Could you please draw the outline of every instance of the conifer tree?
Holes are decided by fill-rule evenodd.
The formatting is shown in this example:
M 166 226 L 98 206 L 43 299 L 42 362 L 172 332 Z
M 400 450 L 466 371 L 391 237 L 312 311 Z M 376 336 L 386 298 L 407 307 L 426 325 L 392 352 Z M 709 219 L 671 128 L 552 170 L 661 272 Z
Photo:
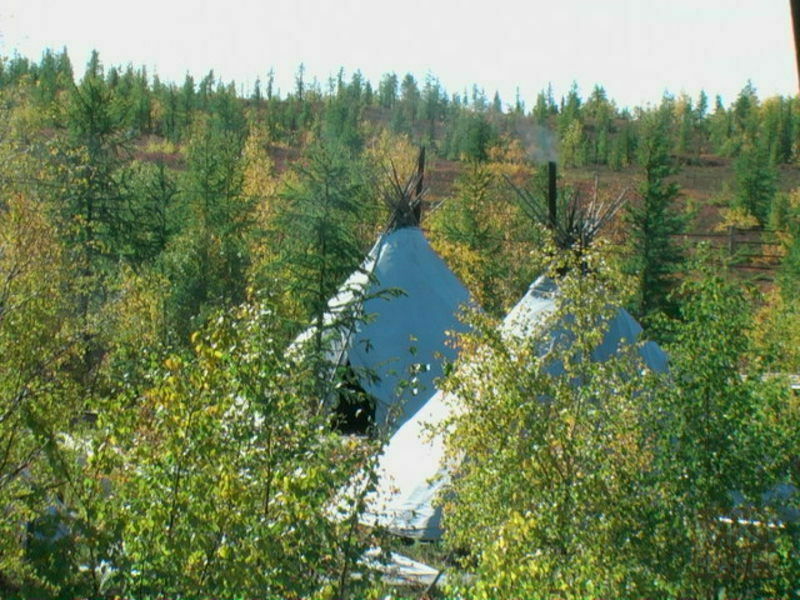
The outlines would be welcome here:
M 532 113 L 534 120 L 540 124 L 545 124 L 550 113 L 546 97 L 544 91 L 540 91 L 537 95 L 535 104 Z
M 483 114 L 469 110 L 460 112 L 447 135 L 447 146 L 448 156 L 455 159 L 465 158 L 469 160 L 484 161 L 488 159 L 488 151 L 497 139 L 497 134 L 496 130 Z
M 501 114 L 503 112 L 502 107 L 502 102 L 498 91 L 495 91 L 493 98 L 491 107 L 493 112 L 497 114 Z
M 641 200 L 629 206 L 626 218 L 629 229 L 632 256 L 628 263 L 629 272 L 635 274 L 639 281 L 635 311 L 646 320 L 659 311 L 673 314 L 675 307 L 669 298 L 670 292 L 675 284 L 675 274 L 682 261 L 682 253 L 672 237 L 684 230 L 684 218 L 677 211 L 675 201 L 679 194 L 678 185 L 667 180 L 675 171 L 668 151 L 671 145 L 669 134 L 670 116 L 663 107 L 653 113 L 643 116 L 644 128 L 639 148 L 640 160 L 644 170 L 644 180 L 639 189 Z
M 578 119 L 572 120 L 564 131 L 561 138 L 561 156 L 563 164 L 567 166 L 583 166 L 586 160 L 586 141 L 582 124 Z
M 701 90 L 697 102 L 695 114 L 698 119 L 705 119 L 707 115 L 708 105 L 708 96 L 705 90 Z
M 126 150 L 126 141 L 122 134 L 126 106 L 116 98 L 103 79 L 98 55 L 95 51 L 81 84 L 73 87 L 68 99 L 66 115 L 67 133 L 58 152 L 53 153 L 62 161 L 60 172 L 65 192 L 60 201 L 65 235 L 74 248 L 81 253 L 85 276 L 96 275 L 103 258 L 118 256 L 129 229 L 123 186 L 117 176 Z
M 178 102 L 178 114 L 176 135 L 175 142 L 184 134 L 191 123 L 193 118 L 193 113 L 196 106 L 196 96 L 195 83 L 193 77 L 187 73 L 180 91 Z
M 57 59 L 51 50 L 47 49 L 44 53 L 40 62 L 38 70 L 38 78 L 35 95 L 37 99 L 43 106 L 47 106 L 54 101 L 59 87 Z
M 127 171 L 130 179 L 128 193 L 130 197 L 130 214 L 134 223 L 126 252 L 127 259 L 135 263 L 155 260 L 166 248 L 169 241 L 180 228 L 176 218 L 176 208 L 178 192 L 174 174 L 169 171 L 163 161 L 156 164 L 135 162 Z
M 398 79 L 396 73 L 387 73 L 382 78 L 379 84 L 378 93 L 378 100 L 381 107 L 388 108 L 392 108 L 397 101 L 398 87 Z
M 357 224 L 363 215 L 365 187 L 357 166 L 346 149 L 334 141 L 327 140 L 317 143 L 306 152 L 305 160 L 296 166 L 297 182 L 289 185 L 282 195 L 284 202 L 277 229 L 286 232 L 281 244 L 280 268 L 288 279 L 288 285 L 296 302 L 302 307 L 303 319 L 320 320 L 326 311 L 328 298 L 361 261 L 364 249 L 356 235 Z
M 437 124 L 446 112 L 447 97 L 442 92 L 440 82 L 430 74 L 426 78 L 420 102 L 418 117 L 426 123 L 426 142 L 428 146 L 434 145 L 436 138 Z
M 715 100 L 715 108 L 713 114 L 708 118 L 709 136 L 713 151 L 719 154 L 726 155 L 730 155 L 731 151 L 730 144 L 733 129 L 731 112 L 726 110 L 721 98 L 718 94 Z
M 676 135 L 675 152 L 679 155 L 685 155 L 690 151 L 695 124 L 695 111 L 693 108 L 691 98 L 685 94 L 681 94 L 675 104 Z
M 417 111 L 421 96 L 416 80 L 411 73 L 407 73 L 402 80 L 400 87 L 400 100 L 396 108 L 401 112 L 404 123 L 411 129 L 416 119 Z
M 573 121 L 582 120 L 582 101 L 579 94 L 577 85 L 574 81 L 565 100 L 562 96 L 563 108 L 559 115 L 558 124 L 559 130 L 563 136 Z
M 274 69 L 270 69 L 267 76 L 266 99 L 271 102 L 274 92 Z
M 777 174 L 769 159 L 768 152 L 764 145 L 747 142 L 743 145 L 739 155 L 734 163 L 735 179 L 735 193 L 734 204 L 757 218 L 760 224 L 766 224 L 772 206 L 772 202 L 776 192 L 776 184 Z
M 732 107 L 733 124 L 737 135 L 743 138 L 747 138 L 751 139 L 755 135 L 758 124 L 758 107 L 759 105 L 756 90 L 751 81 L 749 79 L 746 84 L 739 94 Z
M 183 201 L 183 214 L 186 224 L 162 260 L 164 270 L 172 283 L 171 296 L 168 300 L 168 309 L 174 330 L 178 335 L 178 340 L 185 343 L 190 332 L 198 328 L 217 307 L 234 305 L 244 299 L 249 255 L 246 236 L 251 217 L 252 202 L 242 194 L 243 177 L 241 157 L 242 139 L 207 122 L 199 122 L 196 126 L 188 149 L 187 168 L 181 186 Z

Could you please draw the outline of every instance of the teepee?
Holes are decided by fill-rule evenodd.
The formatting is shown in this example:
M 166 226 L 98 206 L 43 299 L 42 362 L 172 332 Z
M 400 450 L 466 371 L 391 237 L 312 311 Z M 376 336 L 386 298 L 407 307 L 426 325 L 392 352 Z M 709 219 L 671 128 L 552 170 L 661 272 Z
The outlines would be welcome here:
M 462 332 L 466 327 L 457 319 L 460 308 L 469 301 L 469 292 L 431 247 L 419 226 L 424 160 L 424 149 L 420 154 L 418 171 L 402 185 L 395 171 L 387 199 L 392 215 L 389 227 L 379 238 L 359 268 L 347 280 L 328 304 L 328 311 L 324 318 L 326 363 L 335 368 L 348 368 L 355 383 L 375 404 L 362 409 L 372 411 L 369 420 L 380 428 L 398 428 L 416 413 L 435 393 L 434 380 L 443 374 L 443 362 L 455 360 L 456 349 L 447 343 L 450 332 Z M 298 348 L 315 336 L 312 327 L 297 338 L 293 346 Z M 338 399 L 331 397 L 328 401 L 334 406 Z

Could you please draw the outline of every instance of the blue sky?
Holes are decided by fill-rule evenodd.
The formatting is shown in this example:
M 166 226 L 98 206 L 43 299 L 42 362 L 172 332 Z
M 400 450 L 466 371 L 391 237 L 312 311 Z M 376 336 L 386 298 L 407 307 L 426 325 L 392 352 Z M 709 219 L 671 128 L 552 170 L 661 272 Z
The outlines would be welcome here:
M 44 48 L 67 48 L 77 72 L 81 72 L 92 48 L 98 49 L 104 64 L 142 64 L 165 80 L 182 81 L 186 71 L 199 78 L 212 69 L 226 81 L 233 80 L 249 89 L 257 76 L 264 80 L 270 68 L 275 68 L 277 85 L 284 91 L 291 88 L 295 70 L 303 61 L 309 79 L 316 77 L 323 83 L 342 66 L 348 75 L 358 68 L 375 84 L 384 72 L 412 73 L 420 80 L 432 72 L 451 93 L 477 82 L 491 96 L 497 89 L 506 103 L 513 101 L 517 86 L 530 107 L 538 91 L 551 83 L 557 96 L 565 94 L 574 80 L 585 97 L 598 82 L 619 105 L 630 106 L 657 102 L 665 90 L 697 96 L 701 88 L 729 103 L 750 78 L 761 96 L 798 93 L 788 0 L 603 0 L 499 1 L 445 0 L 191 0 L 5 0 L 0 6 L 0 54 L 9 55 L 15 50 L 37 60 Z

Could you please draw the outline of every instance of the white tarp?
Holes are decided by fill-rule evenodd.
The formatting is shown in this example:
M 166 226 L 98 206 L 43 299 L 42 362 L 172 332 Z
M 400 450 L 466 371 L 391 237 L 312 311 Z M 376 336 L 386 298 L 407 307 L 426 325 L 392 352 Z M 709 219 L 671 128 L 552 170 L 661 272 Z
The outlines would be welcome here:
M 391 420 L 391 427 L 398 428 L 435 394 L 434 380 L 442 375 L 442 362 L 455 360 L 456 350 L 447 343 L 449 331 L 463 332 L 466 328 L 458 319 L 459 308 L 469 301 L 468 291 L 431 247 L 418 227 L 406 227 L 384 234 L 372 249 L 359 270 L 354 273 L 330 302 L 325 322 L 329 325 L 339 319 L 345 310 L 353 310 L 352 304 L 355 299 L 368 298 L 357 309 L 364 318 L 352 328 L 333 329 L 327 336 L 328 357 L 332 363 L 342 365 L 349 361 L 355 371 L 375 374 L 377 378 L 365 377 L 359 383 L 376 401 L 375 423 L 384 426 Z M 313 338 L 313 327 L 297 338 L 295 346 Z M 400 295 L 380 294 L 386 290 L 398 290 Z
M 380 572 L 385 583 L 396 586 L 430 586 L 436 582 L 444 584 L 445 576 L 436 569 L 425 564 L 395 552 L 391 552 L 385 557 L 381 559 L 382 551 L 378 548 L 370 548 L 362 557 L 360 562 L 373 570 Z
M 453 401 L 442 392 L 438 392 L 409 421 L 394 434 L 379 460 L 378 472 L 379 480 L 377 490 L 367 497 L 367 509 L 362 519 L 363 524 L 383 526 L 396 535 L 421 539 L 438 539 L 441 535 L 441 508 L 434 506 L 434 498 L 448 482 L 448 472 L 443 468 L 444 442 L 441 435 L 430 436 L 430 427 L 439 425 L 453 413 Z M 536 326 L 554 310 L 556 288 L 552 281 L 542 277 L 532 284 L 526 294 L 505 318 L 502 327 L 503 334 L 526 337 L 534 333 Z M 642 329 L 629 313 L 619 308 L 608 324 L 603 343 L 594 351 L 593 360 L 604 360 L 616 352 L 622 340 L 631 343 L 636 341 Z M 666 372 L 667 357 L 657 344 L 649 342 L 640 347 L 640 353 L 645 363 L 656 372 Z

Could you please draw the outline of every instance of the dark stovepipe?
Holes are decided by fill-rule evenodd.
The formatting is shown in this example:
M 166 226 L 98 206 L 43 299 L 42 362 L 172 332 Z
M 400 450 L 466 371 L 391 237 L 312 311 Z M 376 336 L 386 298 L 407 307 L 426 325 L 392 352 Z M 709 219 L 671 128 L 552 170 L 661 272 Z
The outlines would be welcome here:
M 548 161 L 548 217 L 551 230 L 555 230 L 557 222 L 557 179 L 556 162 L 552 161 Z

